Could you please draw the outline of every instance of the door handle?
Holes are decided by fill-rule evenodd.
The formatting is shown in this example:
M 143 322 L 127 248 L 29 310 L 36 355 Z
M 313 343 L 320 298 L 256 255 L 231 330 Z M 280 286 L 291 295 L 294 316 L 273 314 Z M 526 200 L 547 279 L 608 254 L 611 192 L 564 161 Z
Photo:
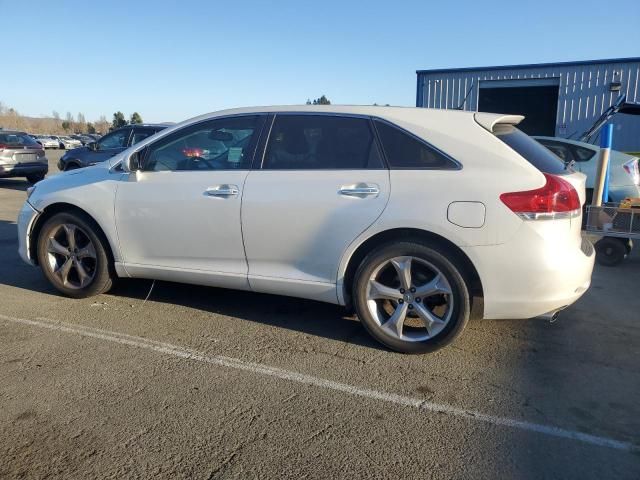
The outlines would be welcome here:
M 380 191 L 377 185 L 362 183 L 358 183 L 360 184 L 340 187 L 339 194 L 346 196 L 364 198 L 368 196 L 377 196 L 380 192 Z
M 224 197 L 235 196 L 239 194 L 239 188 L 235 185 L 224 184 L 222 185 L 218 185 L 213 187 L 209 187 L 205 190 L 205 194 L 209 196 L 220 197 Z

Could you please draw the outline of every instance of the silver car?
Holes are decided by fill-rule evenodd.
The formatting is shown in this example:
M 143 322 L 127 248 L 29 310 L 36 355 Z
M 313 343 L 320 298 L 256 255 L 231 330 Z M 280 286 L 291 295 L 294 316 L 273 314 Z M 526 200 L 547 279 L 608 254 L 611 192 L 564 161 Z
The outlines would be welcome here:
M 43 146 L 26 133 L 18 131 L 0 130 L 0 178 L 7 177 L 26 177 L 30 183 L 35 183 L 43 179 L 48 171 L 48 161 L 45 155 Z

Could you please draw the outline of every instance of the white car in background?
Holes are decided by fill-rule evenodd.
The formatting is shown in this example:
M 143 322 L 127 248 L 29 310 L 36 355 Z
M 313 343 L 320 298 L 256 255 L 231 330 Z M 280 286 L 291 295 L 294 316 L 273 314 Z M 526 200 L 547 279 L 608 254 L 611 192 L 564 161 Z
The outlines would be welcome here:
M 48 148 L 59 148 L 59 142 L 58 140 L 46 135 L 39 135 L 38 134 L 36 142 L 37 140 L 45 149 Z
M 581 237 L 582 204 L 585 200 L 585 176 L 566 167 L 555 155 L 516 128 L 521 116 L 412 108 L 331 106 L 242 108 L 204 115 L 162 130 L 97 165 L 47 178 L 32 188 L 18 218 L 19 252 L 24 261 L 38 265 L 54 287 L 69 297 L 82 298 L 106 292 L 118 277 L 139 277 L 294 296 L 354 307 L 361 321 L 374 338 L 393 349 L 412 353 L 431 352 L 451 342 L 466 326 L 474 299 L 483 297 L 483 316 L 489 319 L 551 317 L 577 300 L 589 288 L 595 255 L 592 245 Z
M 60 136 L 59 139 L 60 145 L 62 149 L 66 149 L 68 150 L 78 148 L 82 146 L 82 142 L 79 140 L 72 138 L 68 136 Z
M 535 139 L 555 154 L 565 163 L 573 163 L 573 167 L 586 175 L 587 201 L 591 201 L 595 181 L 600 149 L 598 146 L 583 142 L 555 137 L 534 136 Z M 610 157 L 609 197 L 608 201 L 619 202 L 628 197 L 640 197 L 640 171 L 638 163 L 638 158 L 612 149 Z

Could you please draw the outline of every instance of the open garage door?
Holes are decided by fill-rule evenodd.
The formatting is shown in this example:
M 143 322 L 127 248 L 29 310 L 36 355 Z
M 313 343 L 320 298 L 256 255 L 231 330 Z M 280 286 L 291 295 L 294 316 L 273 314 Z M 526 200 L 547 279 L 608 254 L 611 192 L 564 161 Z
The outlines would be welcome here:
M 555 136 L 556 121 L 559 90 L 559 78 L 546 78 L 544 79 L 490 80 L 480 81 L 478 111 L 486 112 L 525 115 L 525 119 L 517 127 L 530 135 Z

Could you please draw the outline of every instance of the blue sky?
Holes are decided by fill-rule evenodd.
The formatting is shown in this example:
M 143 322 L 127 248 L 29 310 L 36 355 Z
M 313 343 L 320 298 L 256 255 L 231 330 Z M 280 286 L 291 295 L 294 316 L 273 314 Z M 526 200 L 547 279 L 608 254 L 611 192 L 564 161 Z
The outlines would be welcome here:
M 50 115 L 53 109 L 62 114 L 83 112 L 89 121 L 121 109 L 126 115 L 138 110 L 146 121 L 177 121 L 202 113 L 235 106 L 301 103 L 326 93 L 333 103 L 415 105 L 415 69 L 494 65 L 640 56 L 640 44 L 630 27 L 640 25 L 640 4 L 638 0 L 598 1 L 436 1 L 254 1 L 119 1 L 100 2 L 0 0 L 2 23 L 2 74 L 0 78 L 0 101 L 28 115 Z M 621 23 L 619 33 L 610 26 Z

